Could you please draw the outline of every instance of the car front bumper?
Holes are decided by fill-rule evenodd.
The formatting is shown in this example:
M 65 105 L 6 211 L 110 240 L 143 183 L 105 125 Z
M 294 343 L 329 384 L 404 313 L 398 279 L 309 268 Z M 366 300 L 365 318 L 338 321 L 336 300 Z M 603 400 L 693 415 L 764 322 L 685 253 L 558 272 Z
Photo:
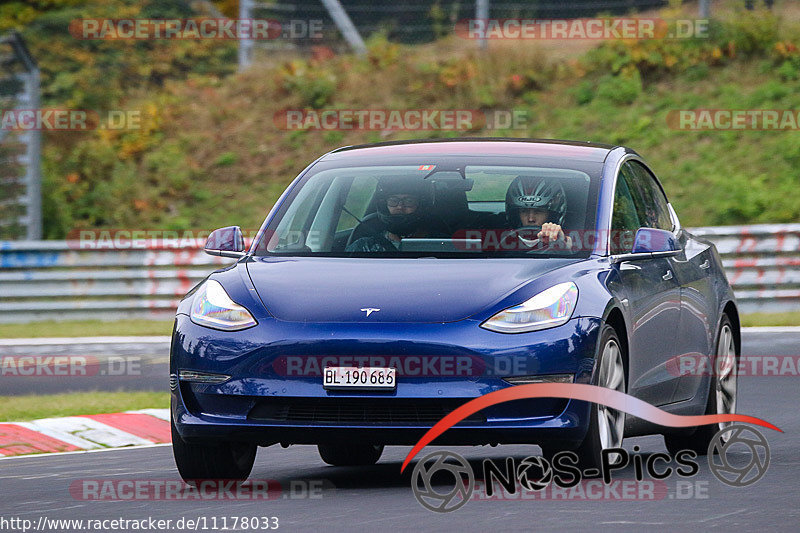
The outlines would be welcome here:
M 601 321 L 597 318 L 575 318 L 556 328 L 524 334 L 501 334 L 483 330 L 473 319 L 444 324 L 364 323 L 307 324 L 270 321 L 240 332 L 222 332 L 198 326 L 185 315 L 178 315 L 172 341 L 170 371 L 175 377 L 180 369 L 232 376 L 222 384 L 206 384 L 173 379 L 171 409 L 176 428 L 185 440 L 251 441 L 260 445 L 283 444 L 312 444 L 341 441 L 412 445 L 444 415 L 466 401 L 513 385 L 506 381 L 508 377 L 570 374 L 576 383 L 591 383 Z M 581 441 L 588 425 L 589 403 L 569 400 L 543 398 L 516 400 L 487 408 L 455 425 L 435 442 L 454 445 L 529 443 L 572 444 Z M 392 391 L 335 391 L 323 389 L 321 369 L 332 364 L 344 366 L 394 366 L 398 368 L 397 387 Z

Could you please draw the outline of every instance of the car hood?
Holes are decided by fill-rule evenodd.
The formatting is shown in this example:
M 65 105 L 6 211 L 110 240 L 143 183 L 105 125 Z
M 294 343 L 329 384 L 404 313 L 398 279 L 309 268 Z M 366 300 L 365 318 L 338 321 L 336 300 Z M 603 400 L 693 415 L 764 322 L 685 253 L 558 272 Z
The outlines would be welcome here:
M 257 257 L 245 264 L 249 275 L 266 309 L 279 320 L 302 322 L 449 322 L 463 319 L 479 312 L 498 301 L 519 286 L 551 270 L 576 262 L 572 259 L 381 259 Z M 380 310 L 366 313 L 368 308 Z

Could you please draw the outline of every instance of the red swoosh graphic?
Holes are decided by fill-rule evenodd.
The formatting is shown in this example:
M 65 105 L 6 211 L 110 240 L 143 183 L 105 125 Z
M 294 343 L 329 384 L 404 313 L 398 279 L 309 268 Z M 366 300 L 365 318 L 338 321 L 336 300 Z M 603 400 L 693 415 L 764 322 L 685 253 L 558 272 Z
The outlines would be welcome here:
M 662 410 L 644 401 L 618 391 L 592 385 L 555 383 L 539 383 L 513 386 L 478 397 L 457 408 L 437 422 L 417 443 L 408 454 L 401 468 L 401 474 L 415 456 L 428 444 L 455 424 L 472 414 L 485 408 L 501 403 L 513 400 L 545 397 L 581 400 L 601 404 L 662 426 L 677 427 L 689 427 L 724 422 L 746 422 L 782 432 L 780 428 L 759 418 L 747 415 L 734 414 L 724 415 L 675 415 Z

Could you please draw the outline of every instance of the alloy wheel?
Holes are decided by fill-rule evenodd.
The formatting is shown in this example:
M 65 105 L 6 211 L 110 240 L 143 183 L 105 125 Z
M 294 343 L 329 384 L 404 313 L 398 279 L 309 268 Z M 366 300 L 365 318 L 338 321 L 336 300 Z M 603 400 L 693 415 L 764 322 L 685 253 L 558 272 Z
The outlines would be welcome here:
M 717 349 L 716 368 L 716 382 L 715 389 L 717 414 L 734 414 L 736 410 L 737 380 L 736 355 L 736 349 L 731 327 L 726 323 L 721 330 Z M 724 429 L 732 424 L 732 422 L 719 422 L 719 429 Z
M 625 378 L 624 367 L 621 350 L 617 341 L 613 338 L 608 340 L 603 349 L 598 380 L 599 386 L 625 393 Z M 625 413 L 602 405 L 598 405 L 598 421 L 599 435 L 602 449 L 621 447 L 623 438 Z M 618 459 L 613 456 L 609 458 L 614 462 Z

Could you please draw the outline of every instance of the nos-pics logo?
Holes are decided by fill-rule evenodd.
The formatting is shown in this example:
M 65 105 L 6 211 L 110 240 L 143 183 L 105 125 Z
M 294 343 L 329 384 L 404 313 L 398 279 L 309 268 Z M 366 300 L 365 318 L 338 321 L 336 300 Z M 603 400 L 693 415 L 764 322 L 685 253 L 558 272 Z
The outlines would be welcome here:
M 465 505 L 472 497 L 475 487 L 475 475 L 472 467 L 463 456 L 447 450 L 439 450 L 426 456 L 417 462 L 412 472 L 411 485 L 415 497 L 422 506 L 431 511 L 442 513 L 454 511 Z M 764 476 L 769 466 L 770 452 L 766 438 L 758 431 L 749 426 L 737 424 L 722 428 L 711 441 L 708 451 L 708 461 L 711 472 L 720 481 L 733 487 L 744 487 L 754 484 Z M 545 457 L 531 456 L 520 461 L 514 473 L 521 488 L 530 491 L 542 491 L 556 478 L 553 468 Z M 575 479 L 570 485 L 579 482 Z M 613 469 L 620 468 L 612 464 Z

